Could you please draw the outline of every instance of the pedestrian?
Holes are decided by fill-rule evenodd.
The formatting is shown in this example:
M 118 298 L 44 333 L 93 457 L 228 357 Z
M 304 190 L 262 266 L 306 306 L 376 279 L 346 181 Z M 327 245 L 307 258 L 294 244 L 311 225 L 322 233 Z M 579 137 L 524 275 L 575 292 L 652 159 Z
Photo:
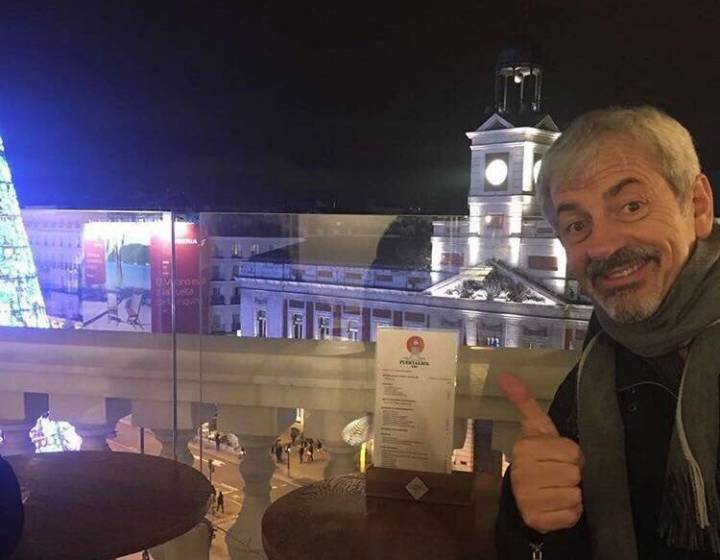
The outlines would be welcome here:
M 299 462 L 302 463 L 303 463 L 303 459 L 305 451 L 305 446 L 303 445 L 302 444 L 299 448 L 298 455 L 299 453 Z
M 316 448 L 319 453 L 322 449 L 322 444 L 321 440 L 318 439 L 316 443 Z
M 151 560 L 151 558 L 148 551 L 147 550 L 143 550 L 141 560 Z
M 219 432 L 216 432 L 214 438 L 216 448 L 216 452 L 220 450 L 220 436 Z
M 293 426 L 290 431 L 291 445 L 295 447 L 296 440 L 300 432 L 297 428 Z
M 222 491 L 220 491 L 217 498 L 217 509 L 218 511 L 222 511 L 224 514 L 224 496 Z
M 282 460 L 283 448 L 278 439 L 278 442 L 275 447 L 275 451 L 276 463 L 278 464 L 282 463 Z
M 307 449 L 309 460 L 310 462 L 314 462 L 314 447 L 312 442 L 311 441 L 308 445 Z
M 720 224 L 714 221 L 712 190 L 707 176 L 702 173 L 691 135 L 679 122 L 657 109 L 648 106 L 597 110 L 578 117 L 544 155 L 536 189 L 540 208 L 566 250 L 568 271 L 594 303 L 581 358 L 557 390 L 547 414 L 521 379 L 505 373 L 497 381 L 521 419 L 521 433 L 514 447 L 512 465 L 506 470 L 495 530 L 497 557 L 510 560 L 538 557 L 553 558 L 682 559 L 718 558 L 720 553 L 720 498 L 717 485 L 720 406 L 718 398 L 720 323 Z
M 216 503 L 217 491 L 214 485 L 211 485 L 211 502 L 212 510 L 214 513 Z

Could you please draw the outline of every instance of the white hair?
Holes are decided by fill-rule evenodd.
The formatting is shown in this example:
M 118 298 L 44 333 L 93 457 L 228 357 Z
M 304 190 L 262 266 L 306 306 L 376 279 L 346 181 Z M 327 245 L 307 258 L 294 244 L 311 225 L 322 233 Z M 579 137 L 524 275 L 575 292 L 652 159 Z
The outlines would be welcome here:
M 679 200 L 683 200 L 700 171 L 700 165 L 690 132 L 676 120 L 657 108 L 649 106 L 632 107 L 613 107 L 591 111 L 575 119 L 568 128 L 544 155 L 536 189 L 543 215 L 556 228 L 556 218 L 550 194 L 553 186 L 573 179 L 580 175 L 591 159 L 597 156 L 602 138 L 608 135 L 619 135 L 631 138 L 647 150 L 648 155 L 656 161 L 662 174 Z

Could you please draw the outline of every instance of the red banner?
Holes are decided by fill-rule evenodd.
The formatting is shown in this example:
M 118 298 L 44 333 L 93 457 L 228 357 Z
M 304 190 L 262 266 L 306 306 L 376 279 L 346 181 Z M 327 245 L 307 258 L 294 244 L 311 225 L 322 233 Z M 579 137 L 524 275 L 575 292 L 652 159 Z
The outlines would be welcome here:
M 199 333 L 199 319 L 201 290 L 200 275 L 199 248 L 197 236 L 197 225 L 179 222 L 175 224 L 176 258 L 176 279 L 175 283 L 176 319 L 176 331 L 182 333 Z M 169 232 L 160 232 L 152 236 L 150 248 L 151 276 L 152 328 L 153 332 L 171 332 L 171 290 L 172 258 Z
M 106 281 L 106 266 L 105 243 L 102 239 L 91 239 L 83 241 L 84 265 L 84 282 L 86 286 L 98 284 L 104 284 Z

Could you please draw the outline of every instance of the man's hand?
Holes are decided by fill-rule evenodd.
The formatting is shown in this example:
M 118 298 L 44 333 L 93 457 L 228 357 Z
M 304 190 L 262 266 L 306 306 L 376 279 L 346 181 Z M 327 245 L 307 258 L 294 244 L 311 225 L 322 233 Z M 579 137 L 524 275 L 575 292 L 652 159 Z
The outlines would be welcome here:
M 580 482 L 584 458 L 580 447 L 571 439 L 560 437 L 551 419 L 541 408 L 521 379 L 511 374 L 501 374 L 498 381 L 509 402 L 517 409 L 522 421 L 522 434 L 514 446 L 511 476 L 512 489 L 521 515 L 526 525 L 541 533 L 573 527 L 581 517 L 583 510 Z

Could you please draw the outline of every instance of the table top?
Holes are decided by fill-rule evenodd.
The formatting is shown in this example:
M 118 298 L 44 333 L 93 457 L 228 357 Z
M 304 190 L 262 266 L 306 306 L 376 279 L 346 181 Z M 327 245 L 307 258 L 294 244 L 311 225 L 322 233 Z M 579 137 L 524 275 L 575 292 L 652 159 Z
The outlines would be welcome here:
M 155 546 L 183 534 L 204 520 L 211 491 L 209 483 L 203 475 L 189 466 L 159 457 L 129 453 L 101 451 L 82 451 L 3 457 L 11 466 L 20 484 L 24 505 L 25 522 L 20 543 L 12 556 L 12 560 L 53 558 L 60 560 L 111 559 Z
M 457 506 L 416 502 L 393 499 L 365 497 L 365 475 L 355 474 L 325 480 L 296 490 L 279 499 L 268 508 L 262 522 L 263 545 L 270 560 L 364 559 L 441 560 L 462 560 L 495 559 L 493 531 L 500 489 L 500 477 L 480 473 L 475 480 L 475 503 L 471 506 Z

